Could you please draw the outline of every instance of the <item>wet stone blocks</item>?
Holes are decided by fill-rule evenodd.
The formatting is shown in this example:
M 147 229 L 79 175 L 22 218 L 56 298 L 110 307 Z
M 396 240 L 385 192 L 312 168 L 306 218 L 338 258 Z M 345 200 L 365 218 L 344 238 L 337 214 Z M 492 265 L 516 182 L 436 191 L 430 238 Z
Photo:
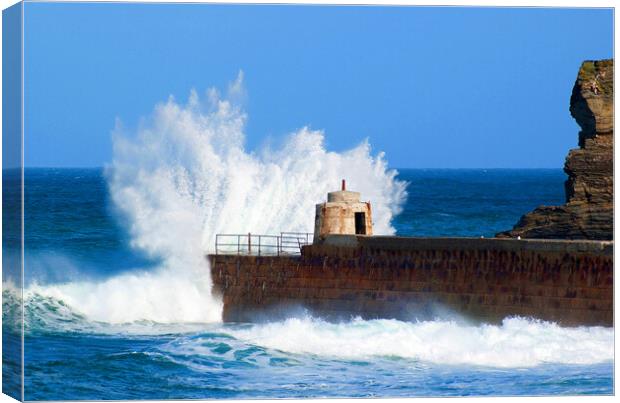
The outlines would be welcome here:
M 558 322 L 563 325 L 613 325 L 613 242 L 492 239 L 353 237 L 354 242 L 347 244 L 339 242 L 305 246 L 301 256 L 263 256 L 209 255 L 214 291 L 224 299 L 224 321 L 259 321 L 267 318 L 282 317 L 305 311 L 331 319 L 347 319 L 353 316 L 368 318 L 393 318 L 407 320 L 453 317 L 496 323 L 508 316 L 517 315 Z

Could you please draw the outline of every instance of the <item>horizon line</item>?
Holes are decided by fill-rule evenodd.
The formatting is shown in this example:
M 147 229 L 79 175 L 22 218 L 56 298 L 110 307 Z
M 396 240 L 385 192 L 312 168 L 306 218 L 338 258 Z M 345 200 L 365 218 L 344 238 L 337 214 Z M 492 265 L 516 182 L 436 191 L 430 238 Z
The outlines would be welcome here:
M 560 167 L 388 167 L 388 170 L 514 170 L 518 169 L 523 170 L 542 170 L 546 169 L 549 170 L 562 169 L 565 167 Z M 24 166 L 23 169 L 104 169 L 106 166 Z M 20 169 L 23 167 L 3 167 L 2 170 L 9 170 Z

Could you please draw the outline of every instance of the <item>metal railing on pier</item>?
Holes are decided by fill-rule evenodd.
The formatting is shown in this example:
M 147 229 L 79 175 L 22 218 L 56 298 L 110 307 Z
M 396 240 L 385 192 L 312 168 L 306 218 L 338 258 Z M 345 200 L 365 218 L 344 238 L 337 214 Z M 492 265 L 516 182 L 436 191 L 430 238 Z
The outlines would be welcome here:
M 313 240 L 313 233 L 285 232 L 281 232 L 280 235 L 246 234 L 217 234 L 215 242 L 215 254 L 226 254 L 249 255 L 265 256 L 282 255 L 300 255 L 302 246 L 311 244 Z

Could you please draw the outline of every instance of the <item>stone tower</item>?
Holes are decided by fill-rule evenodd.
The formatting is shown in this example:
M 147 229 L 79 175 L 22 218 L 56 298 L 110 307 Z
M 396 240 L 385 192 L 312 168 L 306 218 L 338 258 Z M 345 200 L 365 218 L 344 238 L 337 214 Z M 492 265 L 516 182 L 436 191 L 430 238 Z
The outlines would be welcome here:
M 345 180 L 342 180 L 342 190 L 328 193 L 327 202 L 318 204 L 316 206 L 314 238 L 315 242 L 322 239 L 327 235 L 334 234 L 347 234 L 372 235 L 372 219 L 370 202 L 360 202 L 360 192 L 347 191 Z

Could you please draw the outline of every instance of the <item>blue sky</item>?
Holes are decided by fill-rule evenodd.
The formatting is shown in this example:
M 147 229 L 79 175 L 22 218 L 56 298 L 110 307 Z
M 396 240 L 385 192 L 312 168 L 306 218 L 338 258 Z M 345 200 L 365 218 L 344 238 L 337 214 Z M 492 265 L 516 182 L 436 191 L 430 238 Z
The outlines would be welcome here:
M 328 149 L 339 151 L 350 148 L 368 137 L 374 152 L 385 151 L 390 166 L 400 168 L 561 168 L 568 150 L 577 144 L 578 127 L 569 114 L 569 98 L 580 63 L 587 59 L 611 58 L 613 54 L 613 13 L 612 9 L 468 8 L 276 6 L 159 4 L 101 4 L 27 3 L 25 9 L 25 166 L 102 166 L 112 158 L 111 132 L 118 117 L 129 127 L 137 125 L 141 117 L 149 115 L 154 105 L 172 95 L 184 102 L 193 88 L 200 92 L 214 86 L 224 89 L 243 69 L 247 94 L 247 149 L 259 148 L 267 137 L 278 138 L 305 125 L 325 131 Z

